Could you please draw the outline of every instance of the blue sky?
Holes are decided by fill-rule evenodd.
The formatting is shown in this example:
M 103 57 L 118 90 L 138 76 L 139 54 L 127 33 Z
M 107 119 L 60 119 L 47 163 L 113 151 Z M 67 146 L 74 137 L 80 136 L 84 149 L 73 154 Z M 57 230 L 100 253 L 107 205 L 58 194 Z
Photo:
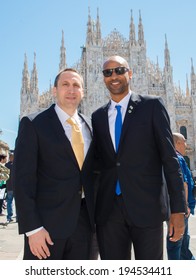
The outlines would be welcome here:
M 79 60 L 81 55 L 81 46 L 85 45 L 88 15 L 88 7 L 90 7 L 91 17 L 96 19 L 97 11 L 99 7 L 99 12 L 101 24 L 102 36 L 104 38 L 115 28 L 128 39 L 131 10 L 132 9 L 135 26 L 137 30 L 140 9 L 144 30 L 144 34 L 147 46 L 147 56 L 156 63 L 157 57 L 161 68 L 163 67 L 164 59 L 164 53 L 165 35 L 166 33 L 168 43 L 173 71 L 174 80 L 177 85 L 180 82 L 181 87 L 185 90 L 186 80 L 186 73 L 190 78 L 191 62 L 191 58 L 193 58 L 193 63 L 196 69 L 196 18 L 195 14 L 196 8 L 196 0 L 190 0 L 185 1 L 169 0 L 160 1 L 156 0 L 139 0 L 135 1 L 127 0 L 115 0 L 111 1 L 101 0 L 77 0 L 73 1 L 63 0 L 35 0 L 31 1 L 23 0 L 10 0 L 1 2 L 0 33 L 0 78 L 1 84 L 0 99 L 1 103 L 0 118 L 0 127 L 3 131 L 0 139 L 8 143 L 10 148 L 14 148 L 15 139 L 17 134 L 20 103 L 20 95 L 24 58 L 24 54 L 27 54 L 29 73 L 32 69 L 34 56 L 34 52 L 36 52 L 39 89 L 41 93 L 49 88 L 50 80 L 52 83 L 58 70 L 62 30 L 64 31 L 66 52 L 67 56 L 67 64 L 70 66 Z

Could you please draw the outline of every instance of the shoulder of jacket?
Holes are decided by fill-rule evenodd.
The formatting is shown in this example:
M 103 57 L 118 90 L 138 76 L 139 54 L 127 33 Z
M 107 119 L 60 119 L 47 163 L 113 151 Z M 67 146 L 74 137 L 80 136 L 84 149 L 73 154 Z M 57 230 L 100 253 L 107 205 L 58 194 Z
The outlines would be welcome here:
M 30 121 L 32 121 L 39 115 L 43 112 L 47 110 L 45 109 L 41 109 L 36 112 L 30 114 L 26 116 Z
M 110 100 L 108 103 L 96 109 L 92 114 L 93 115 L 95 115 L 100 113 L 107 112 L 110 106 L 111 102 Z
M 78 113 L 78 114 L 82 119 L 90 121 L 91 118 L 87 116 L 82 113 Z
M 79 117 L 85 122 L 90 129 L 91 130 L 92 130 L 91 121 L 91 117 L 89 117 L 81 113 L 78 113 Z

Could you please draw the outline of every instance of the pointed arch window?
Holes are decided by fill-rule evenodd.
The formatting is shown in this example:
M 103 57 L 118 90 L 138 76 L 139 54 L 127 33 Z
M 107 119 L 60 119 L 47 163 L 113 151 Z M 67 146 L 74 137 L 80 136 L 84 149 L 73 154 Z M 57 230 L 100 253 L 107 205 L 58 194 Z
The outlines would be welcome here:
M 180 132 L 185 138 L 186 140 L 187 138 L 187 128 L 185 126 L 181 126 L 180 128 Z

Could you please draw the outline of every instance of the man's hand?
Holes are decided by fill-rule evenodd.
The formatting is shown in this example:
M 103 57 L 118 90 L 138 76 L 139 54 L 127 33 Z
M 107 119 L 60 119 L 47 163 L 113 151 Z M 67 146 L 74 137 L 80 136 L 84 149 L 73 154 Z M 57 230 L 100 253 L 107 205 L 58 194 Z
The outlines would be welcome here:
M 49 245 L 53 245 L 53 243 L 48 232 L 43 228 L 37 232 L 33 234 L 28 237 L 30 249 L 33 255 L 38 256 L 36 257 L 40 259 L 44 258 L 45 259 L 50 256 L 50 252 L 48 247 L 48 243 Z
M 187 211 L 185 215 L 185 216 L 187 219 L 190 215 L 190 209 L 187 205 Z
M 170 236 L 169 240 L 173 242 L 175 242 L 179 240 L 183 237 L 184 231 L 184 214 L 182 213 L 172 213 L 169 222 L 169 236 Z

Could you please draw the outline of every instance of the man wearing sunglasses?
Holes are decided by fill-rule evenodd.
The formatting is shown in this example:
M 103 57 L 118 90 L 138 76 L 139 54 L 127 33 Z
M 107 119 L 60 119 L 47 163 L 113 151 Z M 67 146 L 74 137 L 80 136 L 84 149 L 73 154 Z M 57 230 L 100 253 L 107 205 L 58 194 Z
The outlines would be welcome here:
M 172 134 L 170 127 L 170 120 L 161 98 L 153 96 L 146 96 L 138 94 L 130 90 L 130 81 L 132 77 L 132 73 L 126 60 L 119 56 L 112 56 L 106 60 L 103 66 L 104 82 L 110 93 L 111 99 L 109 103 L 95 111 L 92 115 L 92 122 L 96 153 L 100 171 L 100 182 L 97 195 L 96 212 L 97 234 L 101 259 L 130 259 L 132 244 L 134 249 L 135 260 L 163 260 L 163 221 L 168 218 L 170 208 L 171 214 L 169 218 L 169 224 L 170 240 L 175 242 L 182 238 L 184 231 L 185 200 L 182 175 L 173 143 Z M 166 199 L 163 195 L 163 170 L 166 179 L 169 196 L 170 206 L 164 207 Z

